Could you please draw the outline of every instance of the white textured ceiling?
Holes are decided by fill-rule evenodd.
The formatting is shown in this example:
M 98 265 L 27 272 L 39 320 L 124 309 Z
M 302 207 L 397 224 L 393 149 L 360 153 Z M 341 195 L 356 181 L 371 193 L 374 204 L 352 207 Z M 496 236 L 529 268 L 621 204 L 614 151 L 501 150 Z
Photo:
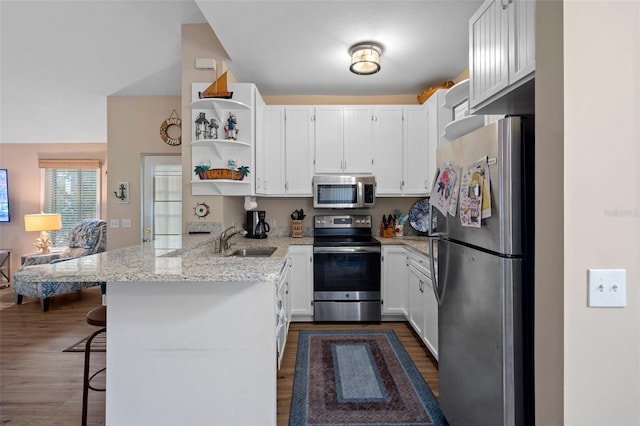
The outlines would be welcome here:
M 395 94 L 416 94 L 428 86 L 454 77 L 467 66 L 467 21 L 483 0 L 433 0 L 391 1 L 339 0 L 231 1 L 205 0 L 41 0 L 0 0 L 0 142 L 106 142 L 106 97 L 113 95 L 180 95 L 180 25 L 186 23 L 209 22 L 232 60 L 227 64 L 238 81 L 255 83 L 264 95 L 307 94 L 342 95 Z M 384 46 L 381 73 L 369 76 L 356 76 L 348 72 L 349 58 L 347 50 L 354 42 L 375 40 Z
M 228 65 L 237 80 L 255 82 L 263 95 L 303 94 L 350 95 L 417 94 L 429 86 L 453 78 L 466 68 L 468 61 L 468 20 L 483 1 L 459 0 L 372 0 L 339 1 L 335 0 L 268 1 L 260 0 L 195 0 L 232 60 Z M 358 76 L 349 72 L 349 47 L 361 41 L 374 41 L 382 44 L 381 72 L 368 76 Z

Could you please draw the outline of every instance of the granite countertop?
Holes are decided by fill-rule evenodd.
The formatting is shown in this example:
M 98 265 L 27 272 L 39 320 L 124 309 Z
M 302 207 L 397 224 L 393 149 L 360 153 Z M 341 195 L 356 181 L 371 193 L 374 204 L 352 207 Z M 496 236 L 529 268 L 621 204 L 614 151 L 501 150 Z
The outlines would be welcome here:
M 236 281 L 249 282 L 272 282 L 277 280 L 284 264 L 284 257 L 290 245 L 312 245 L 313 237 L 293 238 L 287 237 L 269 238 L 265 240 L 253 240 L 237 237 L 230 240 L 233 244 L 229 253 L 237 248 L 267 246 L 276 247 L 276 251 L 269 257 L 233 257 L 215 252 L 216 237 L 209 235 L 185 235 L 181 237 L 155 239 L 151 242 L 60 262 L 54 264 L 36 265 L 25 268 L 16 272 L 15 277 L 19 280 L 36 282 L 57 281 L 61 282 L 92 281 L 104 282 L 125 281 L 165 282 L 172 281 L 197 282 L 201 281 L 218 282 Z
M 170 281 L 199 282 L 226 282 L 230 281 L 247 282 L 275 282 L 280 275 L 288 248 L 292 245 L 313 245 L 313 237 L 292 238 L 288 237 L 277 237 L 257 240 L 235 237 L 231 240 L 233 244 L 229 253 L 238 248 L 255 247 L 276 247 L 275 253 L 268 257 L 236 257 L 216 253 L 216 237 L 209 234 L 197 234 L 156 239 L 152 242 L 91 255 L 53 264 L 35 265 L 20 270 L 15 273 L 16 279 L 35 282 L 57 281 L 62 282 L 91 281 L 103 282 L 126 281 L 166 282 Z M 427 237 L 407 236 L 405 237 L 377 238 L 384 245 L 404 245 L 422 254 L 429 255 L 429 245 Z
M 378 240 L 381 241 L 382 245 L 402 245 L 412 249 L 416 252 L 425 256 L 429 256 L 429 241 L 428 237 L 424 236 L 405 236 L 403 237 L 397 237 L 389 238 L 377 237 Z M 437 257 L 437 242 L 434 250 L 436 253 L 436 259 Z

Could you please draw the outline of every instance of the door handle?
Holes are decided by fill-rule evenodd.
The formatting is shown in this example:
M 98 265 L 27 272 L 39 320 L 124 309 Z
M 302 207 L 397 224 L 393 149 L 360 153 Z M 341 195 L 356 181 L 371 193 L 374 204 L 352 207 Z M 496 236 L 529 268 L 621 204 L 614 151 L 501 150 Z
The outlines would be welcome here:
M 152 241 L 151 240 L 150 237 L 151 229 L 148 227 L 146 227 L 145 230 L 145 237 L 143 239 L 143 243 Z
M 439 292 L 439 286 L 437 274 L 435 272 L 434 249 L 434 238 L 429 237 L 429 250 L 430 266 L 430 270 L 432 282 L 432 286 L 434 291 L 435 297 L 437 301 L 439 306 L 442 305 L 442 300 L 444 296 L 444 289 L 443 287 L 442 297 Z

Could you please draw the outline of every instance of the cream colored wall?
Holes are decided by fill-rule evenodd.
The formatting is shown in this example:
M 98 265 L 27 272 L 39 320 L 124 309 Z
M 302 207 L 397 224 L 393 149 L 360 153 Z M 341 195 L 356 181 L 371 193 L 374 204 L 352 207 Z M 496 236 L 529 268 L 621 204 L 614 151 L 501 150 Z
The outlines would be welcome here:
M 564 395 L 565 404 L 564 425 L 640 425 L 640 295 L 638 288 L 640 277 L 640 119 L 640 1 L 584 1 L 564 0 L 564 214 L 560 211 L 558 217 L 564 219 Z M 587 308 L 586 274 L 588 268 L 619 268 L 627 270 L 627 306 L 623 308 Z
M 542 426 L 564 425 L 564 382 L 563 378 L 564 336 L 563 318 L 564 287 L 563 266 L 564 262 L 563 243 L 565 223 L 562 219 L 564 206 L 563 176 L 564 168 L 563 139 L 563 45 L 558 41 L 562 39 L 562 1 L 538 1 L 536 9 L 536 91 L 535 156 L 536 168 L 535 255 L 535 345 L 534 349 L 535 363 L 536 424 Z
M 19 266 L 21 255 L 38 251 L 32 244 L 39 235 L 34 232 L 25 232 L 24 227 L 24 214 L 39 213 L 41 209 L 41 171 L 38 166 L 38 159 L 43 158 L 76 159 L 99 159 L 102 166 L 101 171 L 101 200 L 105 199 L 107 182 L 106 175 L 106 143 L 47 143 L 31 144 L 1 143 L 0 148 L 0 168 L 8 168 L 9 180 L 11 222 L 0 224 L 0 248 L 12 250 L 11 272 L 15 272 Z M 100 217 L 105 218 L 106 213 L 105 203 L 101 203 Z
M 304 228 L 312 228 L 313 224 L 313 215 L 332 214 L 337 214 L 336 210 L 324 209 L 314 210 L 312 197 L 303 198 L 258 197 L 258 210 L 265 210 L 267 213 L 267 221 L 272 225 L 278 228 L 290 228 L 291 213 L 295 210 L 303 209 L 306 216 L 303 222 Z M 348 214 L 362 214 L 371 215 L 375 227 L 374 232 L 378 233 L 379 231 L 377 227 L 381 221 L 383 215 L 393 214 L 395 209 L 399 209 L 403 214 L 407 214 L 409 210 L 415 202 L 421 199 L 412 197 L 400 197 L 396 198 L 377 198 L 375 208 L 369 209 L 358 209 L 350 210 Z M 405 228 L 405 232 L 409 233 L 412 232 L 408 223 Z
M 180 96 L 156 96 L 122 97 L 115 96 L 107 98 L 107 132 L 108 136 L 107 153 L 110 160 L 108 171 L 107 214 L 109 230 L 108 249 L 114 249 L 141 243 L 141 163 L 143 154 L 181 154 L 181 146 L 172 146 L 165 143 L 161 138 L 159 133 L 162 122 L 171 116 L 173 110 L 180 111 Z M 130 182 L 129 204 L 119 203 L 114 194 L 118 189 L 118 182 Z M 122 222 L 124 218 L 131 219 L 132 228 L 122 228 Z M 119 219 L 120 228 L 110 228 L 110 219 Z

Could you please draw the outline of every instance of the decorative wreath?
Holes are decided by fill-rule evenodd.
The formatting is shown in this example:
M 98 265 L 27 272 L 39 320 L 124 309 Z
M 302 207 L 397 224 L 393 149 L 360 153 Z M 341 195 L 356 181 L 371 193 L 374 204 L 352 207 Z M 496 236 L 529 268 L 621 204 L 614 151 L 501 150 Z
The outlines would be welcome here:
M 167 130 L 170 126 L 177 125 L 181 130 L 181 120 L 178 116 L 175 108 L 169 118 L 162 122 L 160 129 L 160 134 L 163 141 L 169 145 L 174 146 L 181 145 L 181 134 L 175 138 L 170 137 L 167 132 Z

